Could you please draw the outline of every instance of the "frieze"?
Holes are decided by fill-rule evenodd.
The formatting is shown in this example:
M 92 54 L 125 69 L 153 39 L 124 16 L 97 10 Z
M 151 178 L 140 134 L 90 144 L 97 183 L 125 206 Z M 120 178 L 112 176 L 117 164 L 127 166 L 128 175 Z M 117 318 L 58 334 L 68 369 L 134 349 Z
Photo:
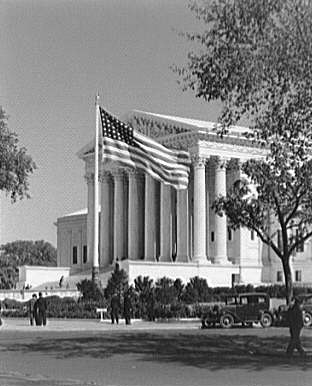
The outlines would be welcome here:
M 147 135 L 153 138 L 157 138 L 175 134 L 185 133 L 190 131 L 189 129 L 183 128 L 177 125 L 165 122 L 161 122 L 157 121 L 152 118 L 134 116 L 129 119 L 129 123 L 137 130 L 143 134 Z
M 233 158 L 241 158 L 241 154 L 243 159 L 253 158 L 254 157 L 261 158 L 265 156 L 265 151 L 259 147 L 253 146 L 248 140 L 243 146 L 240 140 L 237 144 L 237 139 L 231 138 L 231 140 L 226 142 L 220 139 L 216 136 L 214 136 L 207 134 L 203 135 L 199 133 L 189 133 L 177 135 L 158 141 L 167 147 L 176 149 L 187 150 L 195 146 L 199 147 L 202 151 L 202 153 L 207 153 L 207 155 L 218 155 L 219 152 L 223 153 L 233 154 Z

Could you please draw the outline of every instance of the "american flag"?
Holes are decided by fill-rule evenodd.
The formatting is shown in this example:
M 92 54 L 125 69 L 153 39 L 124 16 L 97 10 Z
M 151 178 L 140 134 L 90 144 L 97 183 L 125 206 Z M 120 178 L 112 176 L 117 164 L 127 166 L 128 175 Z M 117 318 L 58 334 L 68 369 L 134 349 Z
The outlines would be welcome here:
M 183 189 L 187 188 L 190 168 L 190 157 L 188 152 L 182 151 L 177 151 L 169 149 L 150 138 L 138 132 L 127 124 L 122 122 L 99 106 L 102 125 L 103 144 L 102 149 L 103 159 L 107 159 L 115 161 L 125 166 L 139 169 L 147 173 L 154 178 L 172 186 L 177 189 Z

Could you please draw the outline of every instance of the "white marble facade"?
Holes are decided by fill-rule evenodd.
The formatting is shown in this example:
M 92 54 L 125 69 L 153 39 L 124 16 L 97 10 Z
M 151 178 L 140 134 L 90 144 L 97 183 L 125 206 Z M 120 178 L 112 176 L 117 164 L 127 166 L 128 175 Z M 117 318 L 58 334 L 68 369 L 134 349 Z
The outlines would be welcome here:
M 234 180 L 238 178 L 240 173 L 240 163 L 252 157 L 264 157 L 263 151 L 252 145 L 243 135 L 247 128 L 233 127 L 227 136 L 220 138 L 215 132 L 213 123 L 133 111 L 124 118 L 138 130 L 171 148 L 188 150 L 191 154 L 192 164 L 188 189 L 178 191 L 136 170 L 120 168 L 116 162 L 100 162 L 99 185 L 100 202 L 101 206 L 99 226 L 99 262 L 100 268 L 109 270 L 117 260 L 128 271 L 130 282 L 138 275 L 149 276 L 155 279 L 164 276 L 175 278 L 180 277 L 185 281 L 194 276 L 206 277 L 209 285 L 231 285 L 234 278 L 242 283 L 279 282 L 281 268 L 278 260 L 271 255 L 252 231 L 245 229 L 232 230 L 228 227 L 226 217 L 218 217 L 211 208 L 211 204 L 217 195 L 225 195 Z M 58 231 L 58 266 L 71 266 L 74 272 L 90 268 L 92 264 L 94 209 L 94 160 L 93 143 L 91 142 L 78 152 L 78 156 L 85 162 L 86 180 L 88 191 L 88 207 L 86 211 L 59 218 L 57 223 Z M 310 243 L 297 262 L 311 260 L 312 250 Z M 296 275 L 304 282 L 306 270 L 301 270 L 299 264 Z

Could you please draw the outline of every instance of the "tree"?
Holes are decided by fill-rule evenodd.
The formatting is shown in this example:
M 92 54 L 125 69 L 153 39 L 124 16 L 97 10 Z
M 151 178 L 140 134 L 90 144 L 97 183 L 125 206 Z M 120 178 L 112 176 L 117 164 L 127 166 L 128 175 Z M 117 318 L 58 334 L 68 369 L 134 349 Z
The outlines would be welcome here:
M 16 241 L 7 243 L 0 246 L 0 288 L 5 289 L 13 288 L 18 281 L 18 267 L 24 265 L 35 265 L 56 266 L 56 249 L 48 242 L 41 240 L 37 241 Z
M 36 165 L 32 159 L 31 156 L 26 153 L 27 149 L 23 147 L 19 148 L 17 135 L 9 130 L 7 126 L 7 117 L 2 107 L 0 105 L 0 190 L 5 192 L 10 195 L 12 202 L 16 202 L 17 198 L 21 199 L 25 197 L 29 198 L 29 177 L 36 168 Z
M 141 277 L 143 276 L 138 276 L 134 281 L 134 288 L 138 296 L 140 315 L 141 317 L 147 315 L 147 310 L 150 299 L 153 295 L 153 279 L 151 279 L 147 276 Z
M 180 76 L 185 89 L 192 89 L 198 97 L 203 98 L 207 101 L 216 100 L 220 101 L 222 106 L 218 129 L 219 135 L 227 135 L 229 126 L 243 120 L 248 121 L 249 129 L 245 134 L 250 141 L 262 147 L 265 155 L 262 159 L 246 161 L 241 167 L 245 177 L 236 181 L 227 196 L 218 198 L 213 206 L 220 215 L 226 213 L 230 227 L 236 228 L 242 226 L 255 231 L 259 238 L 272 249 L 282 262 L 288 303 L 293 295 L 293 286 L 290 265 L 290 258 L 302 244 L 311 237 L 312 209 L 312 129 L 312 0 L 215 0 L 202 3 L 196 2 L 191 4 L 191 8 L 203 24 L 203 31 L 184 35 L 197 46 L 197 51 L 189 53 L 186 66 L 174 69 Z
M 204 302 L 208 300 L 209 298 L 209 293 L 210 293 L 208 285 L 206 279 L 195 276 L 197 277 L 190 278 L 190 279 L 186 286 L 184 291 L 183 298 L 186 302 L 187 303 Z
M 85 300 L 92 300 L 99 301 L 103 300 L 104 295 L 103 292 L 96 283 L 95 283 L 91 280 L 85 279 L 78 283 L 77 284 L 77 289 L 82 293 L 84 301 Z
M 163 277 L 163 278 L 158 279 L 155 284 L 155 295 L 156 301 L 157 301 L 162 305 L 171 305 L 177 302 L 177 295 L 178 295 L 176 287 L 174 285 L 174 281 L 171 279 L 167 277 Z
M 126 291 L 128 287 L 128 277 L 126 271 L 122 269 L 120 269 L 118 264 L 116 264 L 115 268 L 110 278 L 104 291 L 104 294 L 106 298 L 110 298 L 116 291 L 120 297 Z

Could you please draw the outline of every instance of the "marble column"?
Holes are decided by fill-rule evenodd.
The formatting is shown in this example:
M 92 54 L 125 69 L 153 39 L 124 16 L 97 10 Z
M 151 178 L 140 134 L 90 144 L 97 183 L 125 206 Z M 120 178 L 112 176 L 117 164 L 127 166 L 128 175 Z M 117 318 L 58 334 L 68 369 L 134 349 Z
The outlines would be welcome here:
M 161 183 L 161 191 L 160 214 L 160 254 L 159 261 L 170 262 L 172 261 L 172 221 L 171 204 L 172 206 L 171 199 L 171 186 Z
M 234 263 L 242 265 L 259 265 L 259 259 L 255 259 L 254 254 L 249 250 L 258 244 L 258 239 L 255 233 L 254 240 L 251 240 L 251 231 L 245 227 L 240 227 L 235 231 L 235 235 L 234 235 L 238 251 L 236 253 Z M 242 165 L 245 161 L 239 159 L 237 161 L 235 175 L 235 180 L 246 180 L 250 182 L 250 180 L 246 174 L 242 171 Z
M 113 262 L 116 262 L 117 258 L 120 260 L 125 257 L 125 253 L 124 242 L 125 238 L 124 229 L 124 223 L 125 219 L 124 212 L 124 174 L 122 170 L 117 169 L 112 172 L 114 179 L 114 225 L 113 229 L 114 233 L 113 235 L 114 245 L 113 258 Z
M 221 264 L 228 264 L 227 253 L 227 222 L 226 217 L 223 213 L 222 217 L 216 214 L 215 217 L 215 250 L 214 263 Z M 226 196 L 226 173 L 227 159 L 217 157 L 215 160 L 215 197 L 222 196 Z
M 94 232 L 94 174 L 89 174 L 85 176 L 85 178 L 87 182 L 87 198 L 88 202 L 87 225 L 87 264 L 90 264 L 93 260 L 93 254 Z
M 144 223 L 144 175 L 143 175 L 135 170 L 130 169 L 128 170 L 129 182 L 128 207 L 128 258 L 134 260 L 138 260 L 144 258 L 144 231 L 143 227 Z
M 189 244 L 188 225 L 189 221 L 188 214 L 189 214 L 188 207 L 188 189 L 177 190 L 177 255 L 176 262 L 189 262 Z
M 113 195 L 113 185 L 112 178 L 110 173 L 103 171 L 100 176 L 101 188 L 101 211 L 100 234 L 100 259 L 102 267 L 108 267 L 112 263 L 113 255 L 113 232 L 112 203 L 114 202 Z
M 205 171 L 205 167 L 206 159 L 195 155 L 192 158 L 193 162 L 194 174 L 194 254 L 193 261 L 201 262 L 207 262 L 206 249 L 206 194 Z
M 155 181 L 150 175 L 145 175 L 145 225 L 144 232 L 145 236 L 144 237 L 145 244 L 144 251 L 144 260 L 149 261 L 155 261 L 156 259 L 155 251 L 156 241 L 156 208 L 155 185 Z

